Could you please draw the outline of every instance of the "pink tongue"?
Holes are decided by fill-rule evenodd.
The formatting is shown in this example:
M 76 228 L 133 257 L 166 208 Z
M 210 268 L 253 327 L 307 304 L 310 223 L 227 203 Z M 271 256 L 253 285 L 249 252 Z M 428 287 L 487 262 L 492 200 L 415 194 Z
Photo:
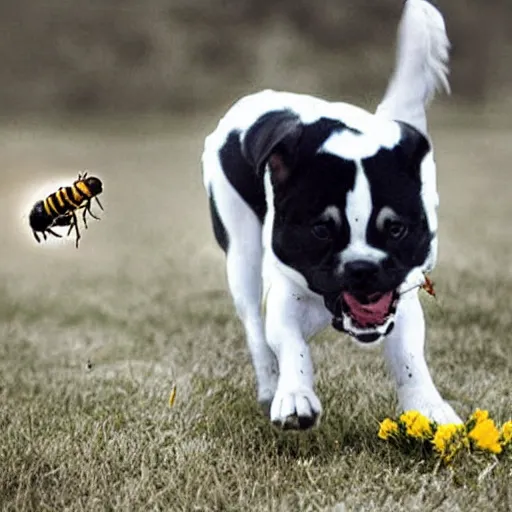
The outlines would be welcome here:
M 348 293 L 343 293 L 342 295 L 345 302 L 349 308 L 352 317 L 361 327 L 365 327 L 373 325 L 380 325 L 384 323 L 390 309 L 393 298 L 393 292 L 391 291 L 384 294 L 374 302 L 367 304 L 362 304 L 352 295 Z

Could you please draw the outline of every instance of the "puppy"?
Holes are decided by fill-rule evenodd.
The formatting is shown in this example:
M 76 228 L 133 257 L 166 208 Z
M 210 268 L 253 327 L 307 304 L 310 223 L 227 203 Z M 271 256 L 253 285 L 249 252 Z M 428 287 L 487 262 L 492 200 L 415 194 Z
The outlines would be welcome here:
M 396 385 L 401 410 L 417 410 L 439 423 L 460 422 L 459 417 L 441 397 L 432 380 L 424 358 L 425 322 L 417 291 L 426 273 L 435 266 L 437 251 L 437 210 L 436 171 L 431 143 L 427 135 L 426 108 L 438 88 L 448 89 L 447 68 L 449 44 L 441 14 L 426 0 L 407 0 L 399 27 L 396 67 L 385 95 L 375 114 L 346 103 L 332 103 L 307 95 L 267 90 L 241 98 L 220 121 L 216 129 L 206 139 L 202 158 L 204 185 L 207 191 L 215 237 L 226 254 L 228 282 L 236 310 L 244 326 L 256 376 L 258 398 L 274 423 L 285 428 L 309 428 L 317 422 L 323 408 L 314 390 L 313 366 L 306 340 L 330 324 L 366 347 L 384 341 L 384 354 Z

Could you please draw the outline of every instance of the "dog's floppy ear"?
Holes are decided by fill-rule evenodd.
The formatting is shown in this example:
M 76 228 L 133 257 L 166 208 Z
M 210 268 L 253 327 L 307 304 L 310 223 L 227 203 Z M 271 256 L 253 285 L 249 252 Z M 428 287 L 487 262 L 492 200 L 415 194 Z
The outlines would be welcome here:
M 289 110 L 282 110 L 270 112 L 260 117 L 249 129 L 245 135 L 242 146 L 242 150 L 245 158 L 258 173 L 264 173 L 266 163 L 270 165 L 272 181 L 281 184 L 285 182 L 289 177 L 295 162 L 296 151 L 302 132 L 302 124 L 298 116 Z
M 420 131 L 408 124 L 400 121 L 397 121 L 400 126 L 401 132 L 401 138 L 399 143 L 400 151 L 404 160 L 404 165 L 410 172 L 419 174 L 422 161 L 429 152 L 431 148 L 430 142 Z

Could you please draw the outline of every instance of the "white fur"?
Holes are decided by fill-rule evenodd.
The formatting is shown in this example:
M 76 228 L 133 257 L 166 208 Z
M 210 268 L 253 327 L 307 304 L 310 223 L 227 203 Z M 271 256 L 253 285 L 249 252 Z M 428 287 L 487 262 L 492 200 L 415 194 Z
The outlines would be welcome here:
M 272 277 L 270 290 L 267 298 L 266 335 L 267 341 L 279 361 L 279 378 L 275 396 L 271 406 L 270 417 L 273 422 L 284 426 L 291 422 L 294 415 L 305 417 L 320 416 L 322 410 L 320 402 L 313 389 L 314 379 L 312 362 L 306 340 L 329 323 L 330 315 L 326 309 L 321 298 L 299 286 L 276 268 Z
M 425 110 L 437 90 L 443 89 L 449 92 L 449 84 L 447 79 L 449 50 L 450 44 L 446 34 L 443 17 L 437 9 L 426 0 L 408 0 L 405 5 L 398 33 L 397 58 L 395 69 L 384 97 L 377 110 L 377 115 L 391 119 L 401 120 L 412 125 L 425 134 L 427 133 L 427 122 Z
M 361 161 L 356 161 L 356 176 L 353 190 L 349 191 L 347 195 L 346 210 L 347 219 L 350 226 L 350 241 L 348 245 L 340 254 L 340 259 L 341 267 L 348 262 L 356 260 L 371 260 L 378 262 L 386 257 L 386 253 L 368 244 L 366 238 L 367 230 L 373 207 L 369 183 L 367 178 Z
M 388 122 L 379 119 L 377 124 L 364 125 L 364 130 L 362 134 L 356 133 L 346 130 L 334 133 L 324 142 L 323 146 L 319 149 L 318 153 L 329 153 L 350 160 L 368 158 L 373 156 L 382 148 L 393 148 L 399 142 L 401 134 L 400 129 L 398 124 L 394 122 Z
M 438 423 L 460 423 L 460 419 L 450 406 L 442 398 L 435 386 L 430 375 L 424 356 L 425 330 L 425 321 L 417 290 L 406 294 L 399 302 L 395 327 L 384 343 L 384 354 L 389 369 L 395 381 L 399 402 L 400 410 L 417 410 Z
M 270 407 L 270 418 L 277 424 L 290 427 L 296 417 L 317 418 L 323 409 L 314 391 L 314 373 L 307 340 L 330 322 L 331 315 L 324 305 L 322 298 L 309 290 L 303 276 L 280 261 L 273 252 L 271 243 L 274 218 L 274 199 L 272 186 L 267 172 L 265 178 L 267 214 L 262 228 L 253 212 L 227 180 L 222 171 L 218 152 L 232 130 L 240 130 L 243 134 L 264 113 L 272 110 L 289 109 L 295 112 L 303 122 L 310 123 L 322 117 L 337 118 L 362 133 L 358 135 L 346 133 L 329 138 L 321 150 L 359 161 L 375 153 L 381 147 L 393 147 L 399 139 L 399 129 L 394 120 L 406 121 L 426 133 L 426 107 L 436 89 L 443 85 L 447 89 L 446 68 L 448 45 L 441 14 L 424 0 L 407 0 L 399 31 L 397 66 L 383 100 L 375 115 L 345 103 L 332 103 L 310 96 L 268 90 L 248 96 L 238 101 L 220 121 L 214 132 L 206 138 L 203 156 L 203 180 L 208 193 L 213 194 L 218 211 L 229 237 L 227 260 L 228 282 L 238 314 L 244 326 L 256 374 L 258 399 Z M 401 408 L 418 410 L 440 423 L 460 421 L 454 411 L 441 397 L 434 385 L 424 358 L 425 325 L 416 290 L 405 293 L 399 302 L 395 328 L 385 342 L 384 352 L 391 373 L 395 381 Z M 349 247 L 341 257 L 352 258 L 362 254 L 367 258 L 369 249 L 365 233 L 371 209 L 367 179 L 360 165 L 355 188 L 348 196 L 347 212 L 352 233 Z M 423 198 L 431 230 L 437 229 L 437 197 L 434 160 L 430 154 L 422 165 Z M 414 269 L 402 286 L 402 292 L 423 282 L 422 269 Z M 427 268 L 434 267 L 437 250 L 435 239 Z M 266 298 L 266 316 L 264 324 L 260 307 L 263 293 Z

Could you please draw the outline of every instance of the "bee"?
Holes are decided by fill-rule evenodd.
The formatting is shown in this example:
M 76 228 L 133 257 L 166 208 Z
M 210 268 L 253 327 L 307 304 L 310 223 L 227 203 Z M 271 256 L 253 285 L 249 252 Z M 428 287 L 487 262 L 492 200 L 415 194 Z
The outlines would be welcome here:
M 86 229 L 87 227 L 86 213 L 99 220 L 91 211 L 91 204 L 93 197 L 103 211 L 103 207 L 97 196 L 103 192 L 103 185 L 100 179 L 92 176 L 87 177 L 87 171 L 83 174 L 79 174 L 77 179 L 71 186 L 59 188 L 56 192 L 35 203 L 29 215 L 29 222 L 35 238 L 39 244 L 40 240 L 39 232 L 46 241 L 48 233 L 60 239 L 62 237 L 51 228 L 61 226 L 69 226 L 68 237 L 74 227 L 76 234 L 76 248 L 78 244 L 81 237 L 78 225 L 76 212 L 81 209 L 83 210 L 82 218 Z

